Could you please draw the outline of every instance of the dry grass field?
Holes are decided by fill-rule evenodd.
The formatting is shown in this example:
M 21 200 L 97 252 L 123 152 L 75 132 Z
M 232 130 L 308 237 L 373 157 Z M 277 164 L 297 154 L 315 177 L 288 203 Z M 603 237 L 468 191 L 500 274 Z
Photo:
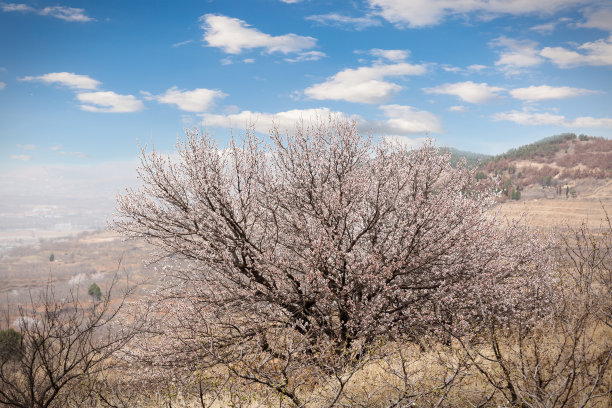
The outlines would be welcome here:
M 118 271 L 121 276 L 129 276 L 130 282 L 140 282 L 136 297 L 142 296 L 158 282 L 155 267 L 147 266 L 146 261 L 151 259 L 151 248 L 142 242 L 124 240 L 113 232 L 99 231 L 70 237 L 42 240 L 37 244 L 18 247 L 0 254 L 0 328 L 17 317 L 17 306 L 25 304 L 52 279 L 58 295 L 76 290 L 81 298 L 87 298 L 87 287 L 95 281 L 104 290 Z M 449 394 L 444 394 L 440 387 L 453 369 L 470 355 L 458 348 L 452 353 L 442 352 L 435 348 L 425 353 L 416 346 L 404 346 L 389 350 L 362 366 L 346 385 L 340 406 L 387 406 L 390 397 L 399 398 L 398 406 L 402 406 L 402 394 L 419 393 L 420 403 L 433 407 L 443 394 L 446 406 L 469 406 L 485 400 L 494 390 L 474 369 L 462 371 L 457 377 L 457 386 L 451 389 Z M 525 222 L 544 231 L 554 228 L 578 227 L 584 223 L 590 228 L 598 228 L 607 215 L 612 215 L 612 195 L 598 186 L 597 197 L 587 195 L 577 198 L 536 199 L 504 202 L 493 209 L 509 219 L 524 217 Z M 286 402 L 268 390 L 256 387 L 240 389 L 239 384 L 228 383 L 222 375 L 218 378 L 202 374 L 204 379 L 200 379 L 199 386 L 206 385 L 208 406 L 261 406 L 262 402 L 284 406 Z M 145 402 L 138 386 L 133 391 L 139 406 L 161 406 L 172 402 L 172 406 L 200 406 L 192 385 L 171 382 L 159 384 Z M 334 384 L 323 385 L 316 383 L 310 393 L 311 406 L 324 406 L 329 396 L 335 393 Z M 585 352 L 592 353 L 610 334 L 610 330 L 595 326 L 586 335 L 588 340 L 596 339 Z M 506 346 L 507 360 L 518 365 L 524 361 L 512 347 Z M 534 336 L 531 340 L 535 345 L 550 338 Z M 493 373 L 499 372 L 493 362 L 486 369 Z M 4 321 L 6 309 L 12 314 Z M 480 352 L 488 353 L 484 343 Z M 612 400 L 599 400 L 604 404 Z M 498 401 L 485 406 L 494 406 Z M 55 260 L 49 260 L 52 253 Z M 608 371 L 606 381 L 610 380 Z
M 56 286 L 62 290 L 78 288 L 84 294 L 91 283 L 95 282 L 102 286 L 110 280 L 116 271 L 129 274 L 131 280 L 142 282 L 156 278 L 154 269 L 145 265 L 150 258 L 150 247 L 141 242 L 125 241 L 114 232 L 106 231 L 98 231 L 74 236 L 41 240 L 35 245 L 25 245 L 0 253 L 0 304 L 4 305 L 8 301 L 14 304 L 25 296 L 43 287 L 50 278 L 54 280 Z M 502 217 L 513 219 L 524 217 L 527 223 L 537 228 L 545 229 L 570 226 L 575 227 L 579 226 L 584 222 L 591 228 L 599 228 L 607 213 L 612 216 L 612 193 L 611 196 L 601 195 L 597 198 L 555 199 L 540 199 L 504 202 L 495 208 Z M 51 253 L 55 258 L 53 262 L 49 260 Z
M 75 291 L 81 299 L 87 299 L 87 288 L 94 282 L 104 290 L 109 285 L 116 273 L 133 284 L 138 284 L 140 293 L 155 282 L 155 275 L 152 268 L 146 266 L 145 261 L 150 257 L 148 248 L 143 242 L 125 241 L 113 232 L 100 231 L 67 237 L 44 240 L 40 240 L 38 244 L 22 246 L 0 253 L 0 310 L 5 311 L 9 303 L 11 312 L 10 321 L 15 319 L 18 305 L 29 303 L 31 297 L 36 298 L 39 292 L 49 281 L 53 282 L 56 293 L 60 299 L 70 291 Z M 52 253 L 54 260 L 50 261 Z
M 525 215 L 527 223 L 535 227 L 547 229 L 557 227 L 562 228 L 568 226 L 577 227 L 584 223 L 590 228 L 598 228 L 606 216 L 606 212 L 612 216 L 612 201 L 608 200 L 604 201 L 600 201 L 593 199 L 538 199 L 526 201 L 509 201 L 497 206 L 501 216 L 515 219 Z

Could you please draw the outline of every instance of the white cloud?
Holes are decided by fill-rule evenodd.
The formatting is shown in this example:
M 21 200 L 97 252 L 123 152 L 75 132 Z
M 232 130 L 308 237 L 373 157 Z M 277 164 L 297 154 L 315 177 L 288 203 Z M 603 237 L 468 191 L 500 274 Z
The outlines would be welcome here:
M 295 4 L 300 2 L 303 0 L 279 0 L 282 2 L 288 4 Z
M 578 117 L 574 119 L 567 119 L 565 116 L 552 114 L 547 112 L 543 113 L 539 113 L 524 111 L 514 111 L 499 113 L 493 115 L 493 120 L 504 121 L 510 121 L 524 125 L 551 125 L 574 128 L 612 128 L 612 118 L 596 118 L 587 116 L 583 117 Z
M 316 45 L 316 38 L 301 36 L 292 33 L 278 36 L 272 36 L 249 26 L 245 21 L 238 19 L 220 15 L 207 14 L 201 17 L 203 23 L 201 27 L 205 32 L 203 38 L 209 46 L 221 48 L 225 52 L 231 54 L 238 54 L 245 50 L 256 48 L 264 48 L 268 53 L 279 52 L 286 54 L 301 51 L 312 48 Z
M 440 64 L 440 66 L 444 71 L 449 72 L 456 73 L 464 75 L 468 75 L 472 73 L 479 73 L 488 67 L 484 65 L 472 64 L 465 68 L 457 67 L 444 64 Z
M 91 112 L 118 113 L 136 112 L 142 110 L 144 107 L 143 103 L 132 95 L 121 95 L 111 91 L 102 91 L 100 92 L 95 92 L 81 93 L 76 95 L 77 99 L 83 104 L 79 107 L 83 110 Z
M 78 75 L 74 73 L 64 72 L 53 72 L 55 73 L 50 73 L 39 76 L 28 76 L 17 79 L 20 81 L 32 81 L 43 82 L 47 84 L 51 84 L 56 83 L 73 89 L 86 90 L 92 90 L 97 89 L 101 82 L 94 79 L 86 75 Z
M 492 86 L 490 86 L 486 83 L 475 83 L 471 81 L 465 81 L 467 82 L 451 83 L 447 83 L 431 88 L 424 88 L 423 91 L 429 94 L 443 94 L 454 95 L 467 102 L 472 103 L 484 103 L 500 97 L 500 95 L 496 93 L 504 90 L 504 88 Z
M 23 145 L 21 144 L 17 144 L 16 146 L 21 149 L 31 151 L 29 150 L 33 150 L 37 148 L 37 146 L 33 144 L 27 144 Z
M 550 34 L 555 29 L 556 23 L 552 22 L 549 23 L 541 24 L 531 27 L 530 30 L 540 32 L 538 33 L 545 34 Z
M 27 161 L 31 160 L 32 157 L 28 155 L 11 155 L 10 158 L 14 160 Z
M 606 31 L 612 31 L 612 7 L 603 7 L 601 8 L 590 8 L 585 10 L 584 14 L 586 21 L 578 24 L 579 27 L 600 29 Z
M 370 50 L 370 54 L 374 56 L 383 58 L 391 62 L 397 63 L 405 61 L 410 55 L 410 51 L 406 50 L 397 50 L 381 49 L 375 48 Z
M 255 63 L 255 59 L 251 58 L 244 58 L 242 62 L 247 64 L 254 63 Z
M 62 145 L 57 145 L 49 147 L 49 150 L 54 151 L 59 151 L 62 147 Z
M 293 129 L 297 123 L 302 122 L 307 123 L 332 117 L 337 117 L 355 121 L 360 131 L 386 135 L 402 135 L 420 133 L 424 133 L 428 131 L 437 132 L 444 131 L 437 117 L 429 112 L 418 110 L 410 106 L 392 105 L 386 105 L 380 107 L 386 119 L 382 120 L 367 120 L 358 115 L 350 115 L 325 108 L 303 109 L 298 109 L 275 113 L 266 113 L 247 111 L 227 115 L 215 114 L 202 114 L 202 125 L 208 127 L 221 127 L 239 129 L 253 126 L 257 132 L 265 133 L 275 126 L 281 129 Z
M 462 69 L 458 67 L 454 67 L 450 66 L 451 67 L 445 66 L 447 67 L 443 67 L 443 70 L 447 72 L 451 72 L 455 73 L 463 71 L 462 70 Z
M 228 95 L 218 90 L 213 90 L 202 88 L 197 88 L 193 90 L 180 90 L 178 87 L 174 86 L 161 95 L 152 95 L 144 91 L 145 99 L 151 100 L 155 100 L 160 103 L 177 105 L 176 106 L 181 110 L 189 112 L 204 112 L 209 110 L 214 104 L 216 98 L 223 98 Z
M 483 70 L 487 68 L 487 66 L 478 64 L 473 64 L 467 67 L 467 69 L 471 71 L 481 72 Z
M 323 52 L 317 51 L 307 51 L 309 52 L 304 52 L 298 53 L 298 56 L 294 58 L 286 58 L 285 61 L 293 63 L 297 62 L 308 61 L 316 61 L 326 56 L 327 55 Z
M 436 25 L 441 23 L 446 17 L 457 16 L 462 16 L 473 13 L 480 17 L 489 18 L 505 14 L 515 15 L 534 14 L 552 14 L 563 8 L 588 3 L 588 0 L 542 0 L 536 1 L 526 0 L 397 0 L 368 0 L 369 4 L 379 14 L 388 21 L 399 25 L 414 28 Z
M 360 30 L 369 27 L 381 25 L 381 21 L 370 15 L 366 15 L 362 17 L 352 17 L 336 13 L 328 13 L 326 14 L 314 15 L 306 17 L 307 20 L 313 21 L 319 24 L 324 25 L 346 28 L 352 28 L 356 30 Z
M 383 122 L 378 122 L 378 126 L 372 127 L 375 133 L 403 135 L 408 134 L 415 134 L 429 132 L 443 132 L 444 130 L 440 123 L 438 118 L 433 114 L 429 112 L 417 109 L 413 107 L 393 104 L 394 105 L 384 105 L 380 107 L 387 119 Z
M 518 40 L 509 38 L 502 36 L 490 42 L 490 46 L 504 48 L 500 53 L 500 57 L 494 64 L 507 73 L 519 73 L 525 68 L 541 64 L 544 60 L 539 54 L 536 42 L 529 40 Z
M 426 72 L 424 65 L 415 65 L 407 63 L 389 64 L 378 64 L 368 67 L 362 67 L 355 69 L 346 69 L 339 72 L 322 83 L 316 84 L 304 90 L 304 94 L 312 99 L 323 100 L 345 100 L 350 102 L 369 103 L 381 103 L 402 89 L 400 85 L 384 80 L 388 77 L 402 77 L 408 75 L 420 75 Z
M 4 12 L 17 12 L 34 13 L 45 16 L 49 16 L 72 22 L 87 22 L 95 20 L 87 16 L 84 9 L 61 6 L 52 6 L 39 9 L 24 4 L 12 3 L 2 3 L 0 6 Z
M 449 109 L 449 111 L 454 112 L 466 112 L 468 109 L 463 105 L 454 105 L 456 106 L 451 106 Z
M 524 88 L 517 88 L 509 91 L 511 95 L 515 98 L 528 101 L 535 101 L 551 99 L 560 99 L 596 93 L 595 91 L 579 88 L 574 88 L 566 86 L 560 87 L 553 87 L 546 85 L 542 85 L 540 86 L 531 86 Z
M 2 90 L 6 87 L 6 83 L 2 82 L 0 82 L 0 90 Z
M 276 126 L 282 129 L 293 129 L 298 122 L 303 121 L 306 123 L 328 118 L 330 116 L 340 115 L 344 117 L 344 114 L 332 111 L 327 108 L 315 108 L 313 109 L 298 109 L 275 113 L 270 113 L 254 112 L 247 110 L 232 114 L 223 115 L 221 114 L 202 114 L 203 119 L 202 124 L 207 127 L 220 127 L 238 129 L 243 129 L 249 126 L 253 126 L 257 132 L 265 133 Z
M 2 3 L 0 6 L 1 7 L 3 11 L 8 12 L 16 11 L 21 12 L 30 12 L 35 10 L 35 9 L 25 4 L 11 3 Z
M 591 42 L 587 42 L 577 47 L 577 51 L 561 47 L 547 47 L 543 48 L 540 54 L 548 59 L 555 64 L 562 68 L 567 68 L 584 65 L 597 66 L 607 66 L 612 65 L 612 34 L 608 39 L 604 38 Z

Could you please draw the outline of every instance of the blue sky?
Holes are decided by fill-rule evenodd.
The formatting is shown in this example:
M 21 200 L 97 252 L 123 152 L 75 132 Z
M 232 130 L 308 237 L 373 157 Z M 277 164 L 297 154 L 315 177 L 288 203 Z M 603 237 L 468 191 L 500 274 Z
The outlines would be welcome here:
M 336 113 L 355 119 L 361 130 L 410 144 L 417 143 L 428 133 L 441 145 L 492 154 L 554 134 L 569 132 L 612 137 L 612 1 L 586 0 L 384 0 L 340 1 L 297 0 L 101 1 L 42 1 L 0 2 L 0 174 L 6 187 L 8 178 L 61 167 L 65 171 L 95 166 L 126 169 L 133 165 L 141 144 L 153 142 L 157 148 L 169 152 L 185 127 L 201 127 L 212 131 L 223 145 L 232 129 L 238 133 L 248 122 L 264 133 L 273 123 L 290 128 L 296 120 Z M 12 190 L 2 187 L 5 196 Z

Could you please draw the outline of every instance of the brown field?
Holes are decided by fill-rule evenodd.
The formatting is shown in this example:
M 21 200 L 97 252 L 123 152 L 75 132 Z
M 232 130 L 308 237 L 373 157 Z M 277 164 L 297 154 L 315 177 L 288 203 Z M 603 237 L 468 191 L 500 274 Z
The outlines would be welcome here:
M 122 277 L 129 277 L 130 282 L 139 282 L 136 297 L 147 296 L 147 290 L 153 288 L 157 282 L 158 274 L 153 266 L 147 266 L 147 261 L 151 259 L 151 247 L 139 241 L 124 241 L 116 234 L 107 230 L 66 237 L 41 240 L 35 245 L 25 245 L 0 253 L 0 329 L 17 318 L 17 306 L 25 304 L 52 278 L 59 298 L 69 291 L 76 291 L 82 299 L 87 297 L 87 287 L 95 281 L 104 291 L 117 272 Z M 425 353 L 414 345 L 397 346 L 398 350 L 385 350 L 383 359 L 374 359 L 356 373 L 353 380 L 347 385 L 346 394 L 356 401 L 365 401 L 372 406 L 382 405 L 386 398 L 404 385 L 402 378 L 415 390 L 434 390 L 439 386 L 438 379 L 447 375 L 448 365 L 459 364 L 453 354 L 446 354 L 435 348 Z M 539 229 L 575 227 L 585 223 L 591 228 L 598 228 L 607 215 L 612 215 L 612 198 L 605 196 L 597 198 L 539 199 L 504 202 L 493 209 L 509 219 L 524 217 L 525 222 Z M 491 390 L 475 370 L 465 373 L 457 388 L 452 390 L 448 397 L 450 406 L 468 406 L 471 399 L 482 400 Z M 165 406 L 170 400 L 176 406 L 196 406 L 195 396 L 186 388 L 174 394 L 166 392 L 163 383 L 160 389 L 149 394 L 136 387 L 135 391 L 137 406 Z M 234 406 L 260 406 L 258 398 L 266 394 L 264 389 L 246 388 L 239 390 L 245 395 L 232 391 L 231 384 L 210 406 L 228 406 L 235 399 L 241 401 L 253 398 L 254 404 L 241 403 Z M 328 385 L 313 385 L 312 396 L 327 395 L 330 391 Z M 610 332 L 608 328 L 599 334 L 588 334 L 596 338 L 595 345 L 609 337 Z M 132 374 L 119 372 L 117 381 L 125 381 Z M 211 384 L 222 383 L 221 379 L 211 378 Z M 147 404 L 139 401 L 146 397 L 151 399 Z M 10 310 L 10 316 L 5 320 L 6 310 Z M 405 378 L 398 377 L 396 373 L 404 373 Z M 211 396 L 216 390 L 215 386 L 211 386 Z M 54 253 L 54 262 L 48 259 Z M 461 350 L 456 348 L 457 356 Z M 403 353 L 400 360 L 398 352 Z
M 535 227 L 545 229 L 559 227 L 577 227 L 584 223 L 590 228 L 598 228 L 606 217 L 606 213 L 612 216 L 612 201 L 608 200 L 582 199 L 537 199 L 526 201 L 509 201 L 499 205 L 498 208 L 501 216 L 515 219 L 524 216 L 527 223 Z
M 31 298 L 36 299 L 40 290 L 51 280 L 57 297 L 62 298 L 70 291 L 76 292 L 81 299 L 88 299 L 87 288 L 95 281 L 104 292 L 117 273 L 123 283 L 128 280 L 129 284 L 137 284 L 139 289 L 136 293 L 142 295 L 143 291 L 153 286 L 157 275 L 152 267 L 147 267 L 146 262 L 150 257 L 148 247 L 143 242 L 125 241 L 113 232 L 105 231 L 99 231 L 67 237 L 41 240 L 35 245 L 22 246 L 0 253 L 0 310 L 2 321 L 6 321 L 5 314 L 8 303 L 11 314 L 8 321 L 13 321 L 18 311 L 17 305 L 28 304 Z M 54 254 L 54 261 L 50 261 L 50 254 Z
M 97 231 L 68 237 L 48 239 L 40 239 L 37 245 L 25 245 L 0 253 L 0 303 L 3 309 L 7 301 L 13 305 L 29 299 L 29 293 L 34 293 L 45 285 L 48 280 L 52 279 L 59 291 L 78 289 L 80 294 L 86 295 L 87 287 L 94 281 L 102 287 L 109 282 L 117 271 L 128 276 L 135 282 L 148 282 L 147 287 L 155 281 L 157 275 L 153 267 L 145 265 L 151 259 L 150 248 L 142 242 L 122 240 L 116 233 L 108 231 Z M 540 199 L 520 201 L 508 201 L 497 206 L 500 216 L 512 219 L 524 217 L 526 222 L 537 228 L 547 229 L 556 227 L 563 228 L 567 226 L 576 227 L 585 222 L 590 228 L 598 228 L 607 214 L 612 215 L 612 197 L 601 197 L 601 199 Z M 50 263 L 49 258 L 53 252 L 55 260 Z

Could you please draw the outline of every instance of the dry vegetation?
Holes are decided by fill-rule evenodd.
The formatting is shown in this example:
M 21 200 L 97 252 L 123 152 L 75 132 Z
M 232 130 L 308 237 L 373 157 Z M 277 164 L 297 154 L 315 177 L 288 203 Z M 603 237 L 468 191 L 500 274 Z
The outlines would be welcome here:
M 7 335 L 0 335 L 0 401 L 14 407 L 259 407 L 263 406 L 348 407 L 612 407 L 612 226 L 607 215 L 612 214 L 609 180 L 590 181 L 577 198 L 563 197 L 502 203 L 491 210 L 513 221 L 526 212 L 526 222 L 538 228 L 541 237 L 555 236 L 542 247 L 551 263 L 537 268 L 546 278 L 532 276 L 537 285 L 522 283 L 515 267 L 509 270 L 529 305 L 518 299 L 514 310 L 503 311 L 502 306 L 513 302 L 487 303 L 486 298 L 469 306 L 478 317 L 465 326 L 449 323 L 453 316 L 437 312 L 417 333 L 410 327 L 401 330 L 372 320 L 358 321 L 350 342 L 331 333 L 339 327 L 343 316 L 330 311 L 329 327 L 318 332 L 299 321 L 290 324 L 264 302 L 249 310 L 248 297 L 261 296 L 261 288 L 250 293 L 252 282 L 239 289 L 247 296 L 229 305 L 226 294 L 217 298 L 208 292 L 220 282 L 231 287 L 233 280 L 215 282 L 200 275 L 192 259 L 207 256 L 173 238 L 165 242 L 167 259 L 157 267 L 143 265 L 152 248 L 141 240 L 123 241 L 113 232 L 88 234 L 61 241 L 44 241 L 37 247 L 20 247 L 4 254 L 0 266 L 0 301 L 11 303 L 12 316 L 5 322 L 19 330 L 19 316 L 43 322 L 37 326 L 22 327 L 22 347 L 7 353 Z M 38 396 L 45 386 L 54 391 L 54 379 L 68 377 L 53 398 L 34 399 L 17 395 L 11 405 L 6 393 L 14 384 Z M 579 143 L 602 143 L 597 139 L 567 138 L 546 158 L 556 155 L 566 146 L 582 158 Z M 87 296 L 87 288 L 91 282 L 99 283 L 104 294 L 101 303 Z M 109 288 L 117 288 L 117 272 L 126 295 L 109 296 Z M 57 359 L 74 363 L 75 376 L 61 369 Z M 514 261 L 501 251 L 499 266 Z M 150 219 L 156 223 L 168 210 L 167 206 Z M 360 334 L 376 327 L 384 328 L 367 337 Z M 27 373 L 34 361 L 39 369 L 34 376 Z M 175 204 L 190 215 L 188 208 L 175 200 Z M 209 228 L 216 228 L 215 220 L 208 218 Z M 198 246 L 207 238 L 195 235 Z M 76 343 L 78 352 L 65 347 Z M 223 242 L 224 235 L 218 235 L 214 242 Z M 49 293 L 49 276 L 55 289 Z M 235 268 L 236 260 L 223 265 Z M 55 328 L 73 328 L 66 333 Z M 328 303 L 337 307 L 339 299 Z M 43 298 L 35 295 L 42 288 Z M 312 333 L 320 339 L 313 343 Z M 129 282 L 122 275 L 129 272 Z

